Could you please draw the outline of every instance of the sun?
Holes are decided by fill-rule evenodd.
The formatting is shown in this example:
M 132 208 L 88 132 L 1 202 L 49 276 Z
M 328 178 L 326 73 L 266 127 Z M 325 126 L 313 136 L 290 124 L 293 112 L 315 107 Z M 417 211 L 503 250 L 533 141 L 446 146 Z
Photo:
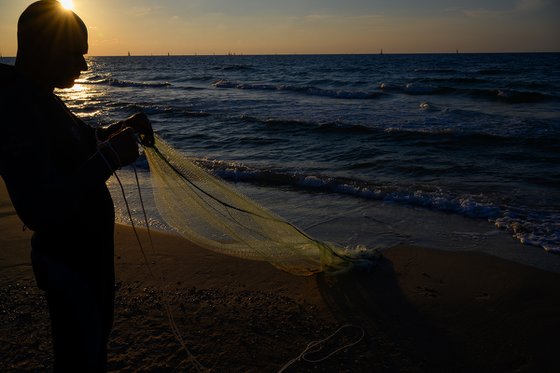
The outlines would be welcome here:
M 74 8 L 74 4 L 72 0 L 60 0 L 61 5 L 66 9 L 71 10 L 75 9 Z

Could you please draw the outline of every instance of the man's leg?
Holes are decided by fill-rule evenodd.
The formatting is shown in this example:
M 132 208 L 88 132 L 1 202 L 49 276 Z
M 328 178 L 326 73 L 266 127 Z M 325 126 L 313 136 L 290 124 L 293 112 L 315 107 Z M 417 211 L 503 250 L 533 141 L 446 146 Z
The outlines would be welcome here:
M 112 323 L 113 301 L 113 293 L 101 292 L 92 285 L 84 275 L 71 265 L 51 256 L 39 253 L 33 249 L 32 254 L 32 261 L 34 270 L 39 287 L 46 291 L 52 327 L 53 343 L 56 372 L 97 372 L 106 370 L 106 344 Z M 100 301 L 100 295 L 106 298 Z M 107 290 L 109 285 L 105 284 Z

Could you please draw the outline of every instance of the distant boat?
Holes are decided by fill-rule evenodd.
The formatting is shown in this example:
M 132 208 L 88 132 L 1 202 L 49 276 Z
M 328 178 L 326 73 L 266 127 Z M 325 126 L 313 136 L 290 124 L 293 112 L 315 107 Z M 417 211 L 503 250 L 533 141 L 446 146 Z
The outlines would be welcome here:
M 129 58 L 131 55 L 129 51 L 128 54 Z
M 381 49 L 379 54 L 382 55 L 383 55 L 383 49 Z

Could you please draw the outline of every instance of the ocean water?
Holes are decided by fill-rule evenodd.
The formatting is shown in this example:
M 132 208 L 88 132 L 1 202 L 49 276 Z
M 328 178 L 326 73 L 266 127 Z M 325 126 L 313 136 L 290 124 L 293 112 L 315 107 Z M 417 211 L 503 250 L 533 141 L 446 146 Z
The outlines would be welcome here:
M 404 242 L 451 249 L 475 249 L 507 252 L 503 256 L 517 256 L 519 252 L 560 253 L 560 54 L 426 54 L 418 55 L 318 55 L 88 57 L 89 67 L 73 89 L 58 92 L 74 112 L 93 125 L 107 124 L 142 110 L 150 117 L 157 132 L 170 143 L 196 159 L 204 167 L 231 182 L 247 194 L 314 235 L 346 245 L 362 244 L 381 248 Z M 130 170 L 122 170 L 123 180 L 133 189 Z M 144 178 L 148 172 L 145 160 L 137 162 Z M 558 256 L 548 254 L 544 260 L 557 261 Z M 159 225 L 157 215 L 151 214 L 154 225 Z

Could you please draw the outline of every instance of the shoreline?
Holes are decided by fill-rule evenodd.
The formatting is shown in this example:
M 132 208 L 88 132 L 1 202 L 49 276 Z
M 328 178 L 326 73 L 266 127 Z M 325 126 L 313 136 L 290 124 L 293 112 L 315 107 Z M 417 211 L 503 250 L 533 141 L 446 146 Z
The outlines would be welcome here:
M 240 182 L 232 184 L 236 190 L 275 214 L 303 229 L 309 235 L 320 240 L 333 243 L 341 247 L 355 248 L 361 246 L 382 251 L 398 245 L 410 245 L 456 252 L 480 252 L 518 263 L 560 274 L 560 255 L 545 251 L 542 247 L 523 244 L 508 231 L 497 228 L 494 223 L 482 218 L 473 218 L 457 214 L 411 205 L 375 200 L 363 200 L 346 195 L 318 193 L 283 189 L 279 190 L 266 186 Z M 149 171 L 138 173 L 144 203 L 152 228 L 175 235 L 159 215 L 155 204 Z M 108 183 L 115 204 L 117 220 L 121 224 L 130 225 L 129 219 L 120 189 L 112 177 Z M 136 190 L 135 177 L 131 170 L 122 169 L 119 176 L 125 187 L 129 204 L 136 207 L 140 204 Z M 144 227 L 143 215 L 138 211 L 132 211 L 136 226 Z
M 380 263 L 368 272 L 358 270 L 336 276 L 319 275 L 299 277 L 279 271 L 267 263 L 248 261 L 202 250 L 180 237 L 160 232 L 152 232 L 157 253 L 149 253 L 149 259 L 164 276 L 163 283 L 150 278 L 131 227 L 116 225 L 116 251 L 117 295 L 114 328 L 109 346 L 109 371 L 125 371 L 166 369 L 194 369 L 172 334 L 163 308 L 168 303 L 186 344 L 200 363 L 211 371 L 274 372 L 300 354 L 309 342 L 325 338 L 344 325 L 351 324 L 364 329 L 364 339 L 320 363 L 297 362 L 286 371 L 472 372 L 490 371 L 547 372 L 557 367 L 555 355 L 560 343 L 553 331 L 560 330 L 559 311 L 560 275 L 477 252 L 456 252 L 402 245 L 384 251 Z M 43 296 L 34 285 L 29 260 L 29 231 L 23 232 L 1 182 L 0 189 L 0 334 L 0 371 L 52 370 L 48 316 Z M 326 353 L 360 338 L 357 329 L 344 329 L 327 342 Z M 141 237 L 147 247 L 146 233 L 141 229 Z

